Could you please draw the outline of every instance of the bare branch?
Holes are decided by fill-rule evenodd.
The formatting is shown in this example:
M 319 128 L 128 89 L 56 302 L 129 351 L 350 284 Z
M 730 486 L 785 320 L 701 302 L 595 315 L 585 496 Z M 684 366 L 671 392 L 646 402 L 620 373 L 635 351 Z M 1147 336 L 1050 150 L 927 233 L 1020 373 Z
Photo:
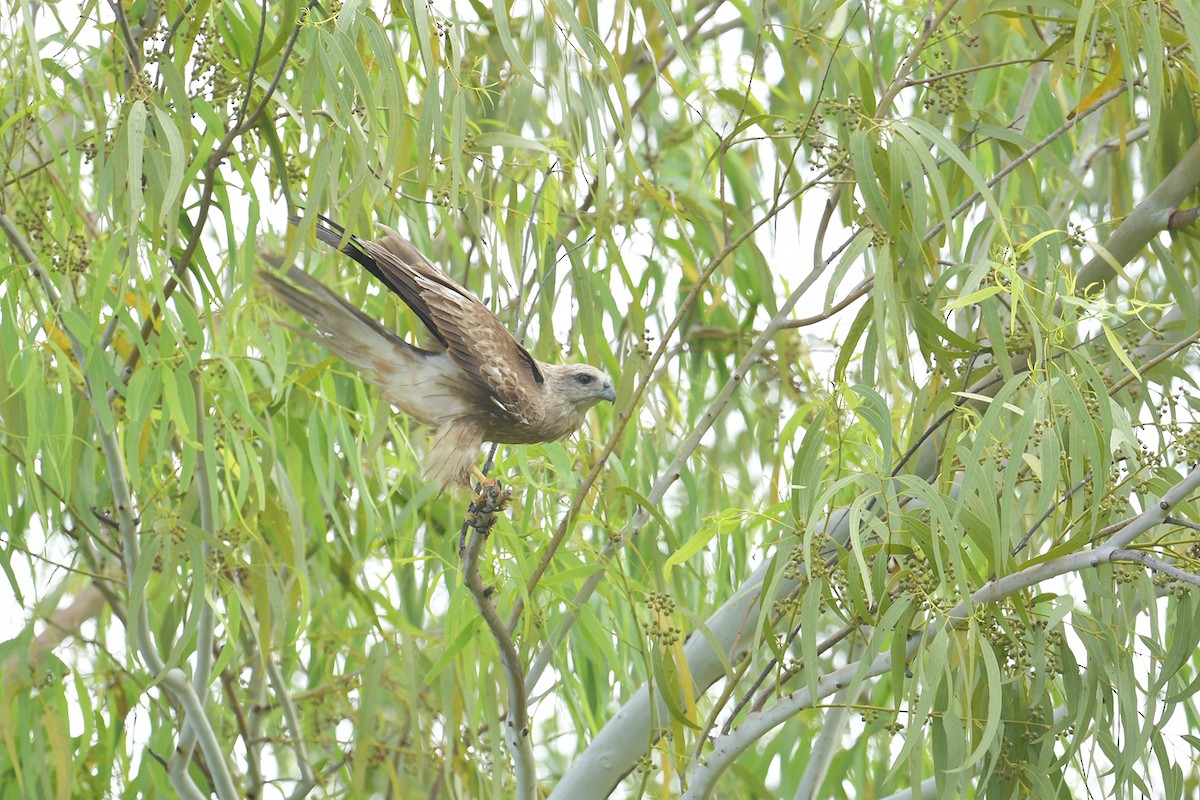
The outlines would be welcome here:
M 164 671 L 161 681 L 180 701 L 186 711 L 185 724 L 195 730 L 195 734 L 213 778 L 217 795 L 220 800 L 238 800 L 239 796 L 231 776 L 224 749 L 220 743 L 205 712 L 201 701 L 183 671 L 177 668 Z M 186 777 L 186 763 L 182 760 L 173 760 L 170 773 L 179 788 L 178 776 Z
M 197 416 L 196 422 L 200 446 L 196 454 L 197 464 L 196 479 L 201 530 L 208 536 L 202 545 L 203 563 L 195 566 L 192 589 L 200 604 L 197 623 L 196 660 L 192 681 L 193 690 L 203 699 L 207 697 L 212 668 L 215 613 L 205 591 L 205 567 L 213 550 L 208 542 L 216 538 L 216 528 L 209 457 L 211 443 L 211 427 L 207 413 L 201 375 L 194 368 L 191 377 Z M 190 761 L 195 743 L 195 729 L 189 726 L 183 732 L 172 760 Z
M 1135 563 L 1162 574 L 1174 580 L 1200 587 L 1200 576 L 1183 570 L 1155 557 L 1146 551 L 1127 549 L 1117 549 L 1112 552 L 1110 561 L 1117 562 Z
M 850 696 L 848 690 L 842 690 L 833 698 L 831 706 L 826 709 L 819 733 L 810 750 L 808 761 L 800 781 L 794 794 L 794 800 L 815 800 L 820 797 L 819 791 L 828 773 L 832 760 L 839 751 L 844 730 L 849 717 Z
M 1077 281 L 1077 290 L 1084 291 L 1096 284 L 1104 284 L 1116 274 L 1118 268 L 1131 260 L 1159 233 L 1171 227 L 1172 216 L 1179 212 L 1179 206 L 1200 184 L 1200 140 L 1196 140 L 1173 169 L 1134 209 L 1108 238 L 1102 247 L 1097 247 L 1095 256 L 1079 270 Z
M 288 686 L 281 673 L 276 659 L 269 656 L 264 659 L 265 670 L 275 695 L 282 707 L 284 719 L 290 733 L 292 749 L 294 750 L 301 776 L 295 789 L 288 800 L 302 800 L 317 786 L 317 780 L 311 765 L 303 737 L 304 733 L 300 718 Z
M 1165 521 L 1168 524 L 1187 528 L 1191 530 L 1200 531 L 1200 523 L 1194 522 L 1173 516 L 1169 515 Z
M 504 724 L 503 736 L 515 764 L 516 796 L 519 800 L 533 800 L 537 795 L 537 781 L 528 712 L 527 685 L 520 658 L 507 627 L 500 618 L 479 573 L 479 558 L 482 547 L 501 510 L 509 501 L 509 493 L 501 489 L 498 481 L 484 481 L 480 495 L 476 497 L 465 525 L 472 529 L 463 560 L 463 580 L 498 646 L 508 689 L 508 707 Z

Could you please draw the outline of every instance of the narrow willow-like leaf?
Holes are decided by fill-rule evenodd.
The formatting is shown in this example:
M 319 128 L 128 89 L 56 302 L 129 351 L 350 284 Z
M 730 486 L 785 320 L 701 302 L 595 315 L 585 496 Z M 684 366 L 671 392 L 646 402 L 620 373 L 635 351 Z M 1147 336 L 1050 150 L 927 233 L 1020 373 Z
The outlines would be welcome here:
M 539 87 L 543 85 L 534 75 L 522 56 L 520 50 L 512 36 L 509 24 L 509 6 L 501 0 L 493 0 L 492 7 L 492 20 L 494 21 L 497 35 L 506 54 L 517 71 L 529 81 Z
M 140 226 L 140 219 L 144 205 L 144 197 L 142 185 L 143 171 L 143 152 L 146 139 L 146 128 L 148 113 L 145 101 L 138 99 L 129 105 L 125 128 L 128 144 L 128 159 L 126 163 L 127 172 L 125 178 L 128 195 L 129 226 L 131 231 L 137 231 Z

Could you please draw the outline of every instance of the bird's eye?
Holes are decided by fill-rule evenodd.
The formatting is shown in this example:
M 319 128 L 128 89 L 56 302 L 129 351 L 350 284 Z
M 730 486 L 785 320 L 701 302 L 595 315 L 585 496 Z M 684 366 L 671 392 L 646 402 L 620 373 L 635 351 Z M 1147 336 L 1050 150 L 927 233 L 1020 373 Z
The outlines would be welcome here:
M 593 380 L 593 376 L 586 374 L 579 374 L 576 378 L 577 382 L 582 385 L 586 385 L 590 384 Z

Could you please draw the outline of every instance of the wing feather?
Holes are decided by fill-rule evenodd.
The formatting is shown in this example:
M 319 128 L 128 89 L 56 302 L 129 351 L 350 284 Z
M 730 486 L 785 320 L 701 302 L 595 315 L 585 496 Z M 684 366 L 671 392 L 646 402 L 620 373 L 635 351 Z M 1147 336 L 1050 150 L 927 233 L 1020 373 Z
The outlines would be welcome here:
M 446 349 L 451 361 L 488 392 L 518 423 L 527 424 L 539 418 L 542 412 L 540 386 L 545 379 L 537 362 L 500 321 L 477 297 L 434 267 L 412 244 L 391 230 L 380 241 L 367 241 L 346 233 L 340 225 L 320 216 L 316 229 L 318 238 L 340 249 L 375 276 L 405 302 Z

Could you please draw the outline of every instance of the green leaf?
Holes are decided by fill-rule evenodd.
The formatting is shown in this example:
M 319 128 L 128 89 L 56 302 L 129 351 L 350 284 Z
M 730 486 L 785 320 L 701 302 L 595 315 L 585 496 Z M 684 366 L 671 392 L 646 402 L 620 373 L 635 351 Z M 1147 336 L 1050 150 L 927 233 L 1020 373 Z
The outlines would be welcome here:
M 512 37 L 509 25 L 509 5 L 503 0 L 492 0 L 492 20 L 504 51 L 517 71 L 534 85 L 542 87 L 543 85 L 534 75 L 522 57 L 519 49 Z
M 666 579 L 672 568 L 677 565 L 685 562 L 704 549 L 707 545 L 719 532 L 718 526 L 707 520 L 704 524 L 678 548 L 668 556 L 663 565 L 663 574 Z
M 422 683 L 431 684 L 465 650 L 467 645 L 472 642 L 476 634 L 483 623 L 482 617 L 475 617 L 469 621 L 460 629 L 455 637 L 440 653 L 436 659 L 422 677 Z
M 163 190 L 163 199 L 159 214 L 159 224 L 174 220 L 177 212 L 176 206 L 182 188 L 186 159 L 182 137 L 169 114 L 155 106 L 155 114 L 159 132 L 165 137 L 168 146 L 169 170 Z

